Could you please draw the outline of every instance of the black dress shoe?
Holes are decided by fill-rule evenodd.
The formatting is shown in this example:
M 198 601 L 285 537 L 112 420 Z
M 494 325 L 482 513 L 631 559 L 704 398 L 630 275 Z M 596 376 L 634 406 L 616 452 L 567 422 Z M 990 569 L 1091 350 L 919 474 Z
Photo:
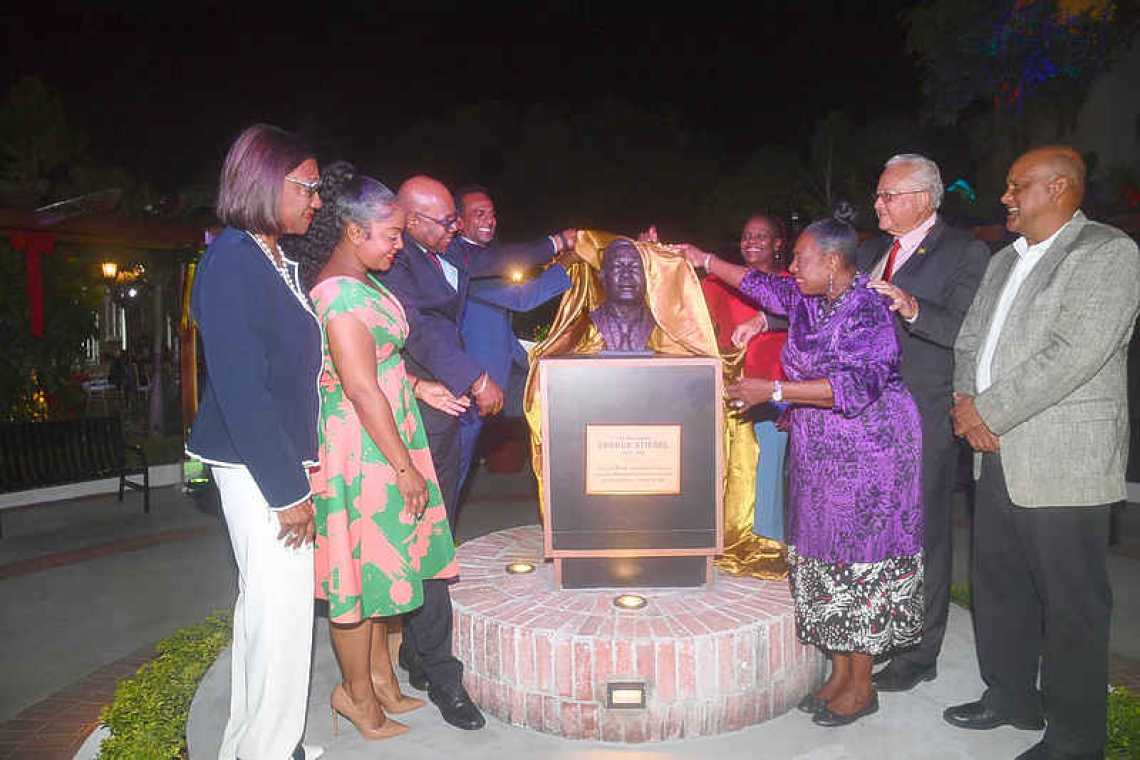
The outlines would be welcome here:
M 826 708 L 826 700 L 820 699 L 813 693 L 809 693 L 798 702 L 797 707 L 803 713 L 815 714 Z
M 430 689 L 430 682 L 423 669 L 419 654 L 410 648 L 401 645 L 399 649 L 398 660 L 399 665 L 408 672 L 410 685 L 417 690 L 426 691 Z
M 465 730 L 473 730 L 482 728 L 485 724 L 485 718 L 471 700 L 467 692 L 461 684 L 454 685 L 433 685 L 429 693 L 429 698 L 440 710 L 445 721 L 452 725 Z
M 848 715 L 837 714 L 825 706 L 818 712 L 813 715 L 812 722 L 823 727 L 836 727 L 850 724 L 863 717 L 876 713 L 880 707 L 876 691 L 866 706 L 855 713 Z
M 880 692 L 896 692 L 909 691 L 921 682 L 934 680 L 937 676 L 937 665 L 925 666 L 916 665 L 896 657 L 885 667 L 873 675 L 871 680 Z
M 1045 725 L 1044 720 L 1040 717 L 1018 719 L 990 709 L 981 701 L 977 701 L 954 706 L 946 709 L 943 714 L 944 719 L 954 727 L 977 730 L 986 730 L 1005 725 L 1009 725 L 1022 730 L 1042 730 Z

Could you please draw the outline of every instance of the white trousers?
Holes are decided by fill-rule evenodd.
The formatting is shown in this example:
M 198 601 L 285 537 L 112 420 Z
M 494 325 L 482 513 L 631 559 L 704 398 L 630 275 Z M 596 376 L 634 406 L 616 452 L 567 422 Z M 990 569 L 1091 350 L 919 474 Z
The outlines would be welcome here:
M 234 609 L 230 714 L 219 754 L 219 760 L 289 760 L 304 731 L 309 688 L 314 612 L 314 566 L 312 546 L 288 548 L 277 537 L 281 525 L 245 467 L 213 467 L 213 476 L 218 486 L 239 573 L 239 592 Z

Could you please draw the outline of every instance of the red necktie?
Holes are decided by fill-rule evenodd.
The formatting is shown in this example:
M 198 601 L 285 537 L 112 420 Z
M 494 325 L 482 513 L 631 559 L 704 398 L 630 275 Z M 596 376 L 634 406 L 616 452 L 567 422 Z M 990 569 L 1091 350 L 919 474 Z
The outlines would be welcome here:
M 433 252 L 429 251 L 425 251 L 429 259 L 433 261 L 439 270 L 442 275 L 446 278 L 446 274 L 441 262 L 439 255 Z
M 889 283 L 894 272 L 894 267 L 897 255 L 901 247 L 900 242 L 897 238 L 890 249 L 882 275 L 882 279 Z

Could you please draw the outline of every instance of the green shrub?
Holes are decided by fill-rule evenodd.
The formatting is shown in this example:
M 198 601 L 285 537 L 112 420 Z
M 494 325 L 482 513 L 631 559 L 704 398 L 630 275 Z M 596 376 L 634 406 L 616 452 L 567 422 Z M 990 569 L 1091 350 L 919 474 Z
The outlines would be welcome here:
M 217 611 L 200 624 L 183 628 L 158 644 L 159 658 L 141 667 L 133 678 L 121 682 L 116 689 L 113 703 L 104 710 L 101 718 L 112 734 L 101 744 L 99 758 L 105 760 L 164 760 L 186 756 L 186 726 L 192 701 L 200 681 L 222 650 L 230 643 L 232 636 L 232 617 L 229 612 Z
M 1110 691 L 1108 699 L 1108 714 L 1105 753 L 1106 760 L 1134 760 L 1140 756 L 1140 697 L 1126 689 L 1118 687 Z
M 950 590 L 950 598 L 952 602 L 967 609 L 971 609 L 970 592 L 970 587 L 966 584 L 952 584 Z

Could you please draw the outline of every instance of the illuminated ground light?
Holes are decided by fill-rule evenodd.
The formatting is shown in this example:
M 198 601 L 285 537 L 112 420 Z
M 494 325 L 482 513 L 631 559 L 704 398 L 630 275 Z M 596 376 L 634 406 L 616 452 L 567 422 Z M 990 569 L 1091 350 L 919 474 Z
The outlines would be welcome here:
M 632 610 L 641 609 L 647 605 L 647 599 L 642 596 L 634 594 L 623 594 L 614 598 L 613 602 L 614 606 L 620 609 Z
M 518 575 L 531 573 L 536 569 L 533 563 L 523 561 L 508 563 L 505 569 L 508 574 Z
M 515 271 L 511 273 L 510 277 L 513 282 L 521 282 L 523 279 L 523 273 L 519 271 Z
M 606 708 L 611 709 L 644 709 L 646 705 L 646 684 L 642 682 L 616 682 L 607 684 L 606 691 Z

